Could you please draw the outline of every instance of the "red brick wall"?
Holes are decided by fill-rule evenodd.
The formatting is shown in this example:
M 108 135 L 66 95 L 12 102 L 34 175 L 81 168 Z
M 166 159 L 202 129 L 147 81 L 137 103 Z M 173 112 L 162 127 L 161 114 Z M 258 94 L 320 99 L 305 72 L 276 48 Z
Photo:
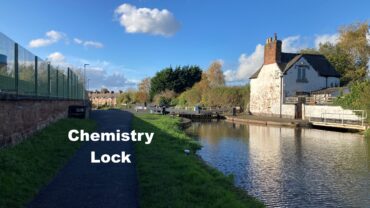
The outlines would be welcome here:
M 83 101 L 50 101 L 46 100 L 42 101 L 23 100 L 21 101 L 0 101 L 0 146 L 15 144 L 19 142 L 23 139 L 29 136 L 33 133 L 43 128 L 49 124 L 67 116 L 68 114 L 68 107 L 71 105 L 81 105 Z

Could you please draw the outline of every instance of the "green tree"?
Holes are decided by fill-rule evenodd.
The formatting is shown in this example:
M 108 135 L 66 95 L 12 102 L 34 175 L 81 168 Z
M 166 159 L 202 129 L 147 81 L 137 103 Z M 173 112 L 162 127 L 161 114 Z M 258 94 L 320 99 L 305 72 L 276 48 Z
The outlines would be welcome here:
M 166 68 L 156 73 L 156 75 L 151 79 L 150 90 L 150 97 L 153 99 L 155 95 L 168 90 L 176 92 L 174 93 L 179 93 L 183 92 L 187 89 L 192 87 L 195 83 L 200 81 L 202 73 L 201 69 L 197 66 L 185 66 L 181 67 L 177 67 L 174 69 L 171 67 Z
M 342 76 L 341 81 L 342 85 L 346 85 L 346 84 L 360 80 L 364 80 L 367 76 L 368 64 L 370 57 L 370 45 L 367 39 L 369 36 L 369 26 L 367 22 L 363 22 L 361 23 L 357 23 L 341 27 L 339 30 L 339 40 L 337 44 L 326 43 L 320 44 L 319 49 L 305 49 L 300 52 L 304 53 L 319 54 L 323 54 Z
M 339 105 L 340 105 L 345 108 L 353 109 L 366 110 L 368 115 L 367 120 L 368 118 L 368 122 L 370 122 L 370 116 L 369 118 L 370 112 L 370 81 L 366 80 L 361 82 L 359 81 L 352 83 L 350 87 L 350 93 L 346 95 L 340 97 L 334 102 Z

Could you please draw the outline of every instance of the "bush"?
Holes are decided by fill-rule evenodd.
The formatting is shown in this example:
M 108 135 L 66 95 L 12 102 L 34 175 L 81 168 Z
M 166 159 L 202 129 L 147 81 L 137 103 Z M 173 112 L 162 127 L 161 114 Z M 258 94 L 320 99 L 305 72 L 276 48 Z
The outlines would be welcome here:
M 347 108 L 359 110 L 366 110 L 368 115 L 367 121 L 370 122 L 370 117 L 369 119 L 370 113 L 370 81 L 365 81 L 359 82 L 361 81 L 353 83 L 350 87 L 350 93 L 342 97 L 339 97 L 335 102 L 335 104 L 339 105 L 345 108 Z
M 167 90 L 158 94 L 154 97 L 153 101 L 156 105 L 163 106 L 168 106 L 170 105 L 172 100 L 175 99 L 176 95 L 177 94 L 173 91 Z
M 369 139 L 370 139 L 370 129 L 367 129 L 367 131 L 365 131 L 365 137 Z

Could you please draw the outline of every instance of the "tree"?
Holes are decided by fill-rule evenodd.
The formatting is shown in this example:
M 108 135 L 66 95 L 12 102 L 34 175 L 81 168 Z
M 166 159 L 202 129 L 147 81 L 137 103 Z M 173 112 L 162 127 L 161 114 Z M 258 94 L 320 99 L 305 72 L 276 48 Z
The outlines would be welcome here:
M 361 23 L 357 23 L 346 26 L 341 27 L 339 30 L 339 40 L 337 44 L 326 43 L 320 44 L 320 45 L 318 50 L 312 49 L 307 49 L 300 51 L 303 53 L 323 54 L 342 76 L 341 79 L 341 84 L 343 85 L 360 80 L 360 81 L 365 79 L 367 74 L 368 67 L 368 63 L 370 58 L 370 44 L 367 39 L 369 36 L 369 26 L 367 22 L 363 22 Z
M 346 70 L 345 77 L 349 79 L 350 81 L 363 80 L 366 78 L 368 66 L 367 65 L 369 61 L 370 57 L 370 44 L 367 38 L 369 34 L 369 26 L 367 22 L 357 23 L 346 26 L 340 27 L 340 39 L 338 45 L 346 54 L 349 58 L 352 65 Z
M 150 94 L 151 98 L 152 98 L 157 94 L 168 89 L 172 89 L 173 75 L 173 71 L 172 67 L 168 67 L 156 73 L 156 75 L 151 79 L 151 83 Z
M 148 101 L 149 99 L 149 94 L 146 93 L 141 91 L 139 91 L 135 93 L 135 102 L 140 103 L 144 103 Z
M 150 88 L 151 84 L 150 86 L 151 81 L 149 77 L 145 78 L 138 84 L 138 87 L 139 91 L 144 92 L 149 94 L 150 90 Z
M 152 99 L 155 95 L 168 90 L 176 92 L 174 93 L 179 93 L 183 92 L 187 89 L 191 88 L 195 83 L 201 81 L 202 71 L 198 66 L 185 66 L 181 67 L 179 66 L 174 69 L 171 67 L 166 68 L 156 73 L 156 75 L 151 79 L 150 88 L 150 96 Z
M 135 101 L 139 103 L 144 103 L 149 101 L 150 83 L 150 78 L 144 78 L 138 85 L 138 90 L 135 94 Z
M 210 66 L 207 71 L 207 79 L 208 77 L 210 87 L 217 87 L 224 86 L 225 84 L 225 79 L 222 70 L 222 63 L 219 61 L 214 61 Z
M 101 88 L 101 93 L 105 94 L 110 92 L 109 91 L 107 88 L 106 88 Z
M 162 106 L 166 106 L 170 105 L 171 101 L 176 97 L 176 93 L 174 91 L 168 90 L 166 90 L 156 95 L 153 100 L 156 105 Z

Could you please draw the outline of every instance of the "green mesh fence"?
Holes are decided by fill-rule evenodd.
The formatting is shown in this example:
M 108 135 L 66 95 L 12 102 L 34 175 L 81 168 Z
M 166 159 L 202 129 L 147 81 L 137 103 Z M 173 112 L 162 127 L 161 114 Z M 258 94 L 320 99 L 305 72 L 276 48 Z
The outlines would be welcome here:
M 69 68 L 60 69 L 34 55 L 26 49 L 19 45 L 0 32 L 0 95 L 4 95 L 9 94 L 23 96 L 31 96 L 49 98 L 78 99 L 83 99 L 85 91 L 83 81 L 73 69 Z

